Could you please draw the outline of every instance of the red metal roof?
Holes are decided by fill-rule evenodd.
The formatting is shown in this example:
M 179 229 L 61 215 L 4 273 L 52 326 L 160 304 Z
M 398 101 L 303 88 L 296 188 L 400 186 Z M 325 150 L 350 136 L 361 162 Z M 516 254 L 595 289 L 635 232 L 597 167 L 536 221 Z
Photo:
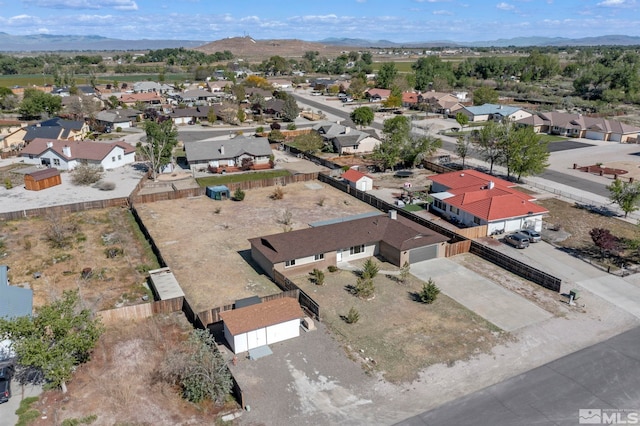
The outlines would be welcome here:
M 363 178 L 363 177 L 367 177 L 366 175 L 354 169 L 350 169 L 346 171 L 341 175 L 342 179 L 352 182 L 356 182 Z

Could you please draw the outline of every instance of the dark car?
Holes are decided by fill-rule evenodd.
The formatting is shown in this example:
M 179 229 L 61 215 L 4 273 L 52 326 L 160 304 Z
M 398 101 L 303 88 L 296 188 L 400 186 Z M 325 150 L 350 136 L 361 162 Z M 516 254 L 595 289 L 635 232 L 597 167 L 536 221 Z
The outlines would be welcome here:
M 511 234 L 504 237 L 504 242 L 516 248 L 523 249 L 529 246 L 530 242 L 528 237 L 523 234 L 518 232 L 518 233 Z
M 535 243 L 541 241 L 541 234 L 538 232 L 534 230 L 529 229 L 525 229 L 520 231 L 519 232 L 527 236 L 529 239 L 531 243 Z
M 13 373 L 13 368 L 10 366 L 6 366 L 4 367 L 0 367 L 0 403 L 5 403 L 10 399 L 11 395 L 11 388 L 10 386 Z

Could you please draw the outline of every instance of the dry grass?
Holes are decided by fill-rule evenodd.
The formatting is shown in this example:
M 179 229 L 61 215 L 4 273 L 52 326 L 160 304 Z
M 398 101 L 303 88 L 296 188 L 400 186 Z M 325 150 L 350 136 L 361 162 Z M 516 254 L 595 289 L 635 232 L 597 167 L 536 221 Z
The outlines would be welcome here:
M 141 238 L 129 211 L 119 208 L 100 210 L 93 210 L 51 218 L 33 218 L 0 223 L 0 232 L 7 254 L 3 262 L 10 266 L 9 276 L 12 283 L 16 285 L 30 286 L 34 291 L 34 306 L 40 306 L 61 295 L 64 290 L 79 289 L 84 303 L 93 310 L 111 309 L 115 306 L 140 303 L 140 298 L 149 291 L 142 285 L 145 281 L 144 266 L 152 267 L 157 263 Z M 57 220 L 75 232 L 68 234 L 68 245 L 61 248 L 52 248 L 46 236 L 51 224 L 50 220 Z M 81 273 L 84 268 L 92 268 L 92 276 L 88 279 L 81 279 Z M 116 249 L 117 256 L 109 259 L 104 251 L 108 248 Z M 33 277 L 40 272 L 40 278 Z
M 365 301 L 349 293 L 348 286 L 355 285 L 357 276 L 354 272 L 340 270 L 333 273 L 325 272 L 325 285 L 319 286 L 310 283 L 308 276 L 298 276 L 294 281 L 320 304 L 322 320 L 331 329 L 350 355 L 361 360 L 365 369 L 382 372 L 386 380 L 393 382 L 411 381 L 416 378 L 419 371 L 430 365 L 441 363 L 452 364 L 479 354 L 489 352 L 493 346 L 505 337 L 496 327 L 448 297 L 441 293 L 433 304 L 428 305 L 415 301 L 415 295 L 422 287 L 423 282 L 411 276 L 405 284 L 379 273 L 374 280 L 376 289 L 374 299 Z M 360 314 L 359 322 L 349 325 L 343 320 L 353 306 Z M 381 266 L 382 270 L 398 269 L 384 262 Z
M 91 425 L 136 424 L 143 425 L 212 424 L 218 412 L 236 408 L 235 402 L 220 408 L 208 403 L 197 405 L 188 403 L 181 398 L 179 390 L 156 380 L 156 372 L 168 350 L 186 340 L 191 327 L 181 313 L 164 316 L 158 316 L 137 322 L 131 322 L 109 327 L 99 341 L 90 362 L 80 367 L 68 385 L 68 395 L 64 395 L 59 391 L 44 392 L 36 408 L 47 413 L 47 419 L 39 419 L 34 425 L 43 426 L 60 424 L 64 419 L 77 419 L 96 414 L 97 420 Z
M 215 201 L 205 197 L 158 202 L 137 206 L 140 215 L 160 249 L 165 260 L 172 269 L 183 289 L 189 302 L 197 312 L 234 302 L 238 299 L 256 295 L 263 296 L 280 292 L 277 286 L 272 282 L 251 262 L 249 238 L 283 232 L 284 225 L 289 229 L 305 228 L 312 222 L 368 212 L 375 209 L 342 192 L 315 181 L 284 186 L 282 199 L 272 200 L 273 187 L 246 191 L 245 199 L 241 202 L 227 201 Z M 283 224 L 283 212 L 287 212 L 287 224 Z M 311 189 L 307 184 L 316 185 L 318 189 Z M 324 200 L 321 206 L 318 201 L 321 196 Z

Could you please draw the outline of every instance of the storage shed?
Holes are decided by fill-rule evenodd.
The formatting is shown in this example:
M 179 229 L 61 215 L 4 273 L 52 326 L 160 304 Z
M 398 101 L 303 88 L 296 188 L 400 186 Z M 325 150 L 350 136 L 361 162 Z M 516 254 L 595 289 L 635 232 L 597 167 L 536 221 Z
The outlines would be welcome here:
M 231 197 L 230 191 L 228 187 L 224 185 L 219 185 L 217 186 L 210 186 L 206 188 L 206 195 L 210 198 L 217 200 L 230 199 Z
M 367 191 L 373 189 L 373 180 L 368 176 L 354 169 L 350 169 L 341 175 L 343 180 L 347 182 L 350 186 L 362 191 Z
M 304 316 L 296 298 L 285 297 L 224 312 L 220 314 L 224 324 L 224 335 L 233 352 L 236 354 L 267 345 L 298 337 L 300 333 L 300 320 Z
M 45 168 L 34 172 L 25 174 L 24 180 L 26 189 L 37 191 L 61 184 L 61 178 L 59 170 L 55 168 Z

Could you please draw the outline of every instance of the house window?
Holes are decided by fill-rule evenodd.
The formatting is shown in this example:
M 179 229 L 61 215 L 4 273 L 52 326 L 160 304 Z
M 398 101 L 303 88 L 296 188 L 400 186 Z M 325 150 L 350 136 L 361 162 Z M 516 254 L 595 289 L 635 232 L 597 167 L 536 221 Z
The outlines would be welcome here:
M 474 217 L 473 221 L 475 223 L 473 224 L 480 225 L 481 221 L 481 219 L 477 217 Z
M 354 246 L 350 248 L 350 255 L 352 255 L 362 253 L 364 252 L 364 245 L 357 245 L 359 246 Z
M 118 155 L 118 160 L 121 160 L 122 159 L 121 155 Z
M 287 260 L 285 263 L 285 267 L 288 267 L 295 266 L 295 261 L 296 263 L 295 259 L 291 260 Z
M 56 166 L 60 166 L 60 160 L 56 158 L 54 158 L 53 161 L 53 165 Z
M 323 260 L 324 258 L 324 253 L 320 253 L 322 254 L 317 254 L 314 256 L 314 260 L 317 261 Z
M 112 162 L 115 162 L 116 161 L 116 157 L 114 156 L 112 156 Z

